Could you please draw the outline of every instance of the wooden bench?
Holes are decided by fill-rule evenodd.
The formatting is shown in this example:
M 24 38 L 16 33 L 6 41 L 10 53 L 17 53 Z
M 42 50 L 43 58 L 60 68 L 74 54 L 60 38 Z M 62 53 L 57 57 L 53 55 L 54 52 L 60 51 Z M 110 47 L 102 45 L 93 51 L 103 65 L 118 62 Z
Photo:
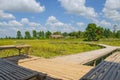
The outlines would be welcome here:
M 29 52 L 31 46 L 29 45 L 15 45 L 17 46 L 13 45 L 8 45 L 6 46 L 0 46 L 0 50 L 13 49 L 18 49 L 19 53 L 20 56 L 21 53 L 21 51 L 24 47 L 26 49 L 26 53 L 28 56 Z
M 84 76 L 79 80 L 120 80 L 120 64 L 118 63 L 112 62 L 104 61 L 99 64 Z
M 0 80 L 40 80 L 36 78 L 39 76 L 38 75 L 38 73 L 34 71 L 21 67 L 10 62 L 6 60 L 2 59 L 0 59 Z

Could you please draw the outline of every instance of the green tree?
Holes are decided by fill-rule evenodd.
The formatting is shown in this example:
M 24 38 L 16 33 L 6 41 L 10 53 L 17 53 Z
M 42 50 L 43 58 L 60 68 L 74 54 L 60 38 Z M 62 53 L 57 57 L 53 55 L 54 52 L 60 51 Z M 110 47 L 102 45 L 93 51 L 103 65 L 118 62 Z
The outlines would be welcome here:
M 45 34 L 46 38 L 49 38 L 52 33 L 49 31 L 48 30 Z
M 66 37 L 69 35 L 67 32 L 62 33 L 63 36 Z
M 45 34 L 43 30 L 41 33 L 41 38 L 44 39 L 45 38 Z
M 22 39 L 22 36 L 21 31 L 17 31 L 17 35 L 16 38 L 18 39 Z
M 56 35 L 61 35 L 61 32 L 57 31 L 52 34 Z
M 78 34 L 77 32 L 73 31 L 74 32 L 70 32 L 69 35 L 71 38 L 77 38 Z
M 36 30 L 33 30 L 32 32 L 34 40 L 35 39 L 37 38 L 37 34 Z
M 96 31 L 97 35 L 98 40 L 99 39 L 103 37 L 103 27 L 99 26 L 98 26 Z
M 45 38 L 45 34 L 44 31 L 40 31 L 39 33 L 38 31 L 38 36 L 39 40 L 40 38 L 44 39 Z
M 77 31 L 79 32 L 76 32 L 76 37 L 78 38 L 82 38 L 83 36 L 81 31 Z
M 40 39 L 42 35 L 41 31 L 40 30 L 37 34 L 39 39 Z
M 116 37 L 117 25 L 114 25 L 113 28 L 113 36 L 111 37 L 115 38 Z
M 92 23 L 88 24 L 88 25 L 86 29 L 85 34 L 86 40 L 91 41 L 99 40 L 97 38 L 97 32 L 96 34 L 97 28 L 97 27 L 95 23 Z
M 103 36 L 106 38 L 110 38 L 112 35 L 112 31 L 111 33 L 110 29 L 104 29 L 103 32 Z
M 116 38 L 120 38 L 120 31 L 119 29 L 116 33 Z
M 25 34 L 25 39 L 31 39 L 31 36 L 29 31 L 26 31 Z

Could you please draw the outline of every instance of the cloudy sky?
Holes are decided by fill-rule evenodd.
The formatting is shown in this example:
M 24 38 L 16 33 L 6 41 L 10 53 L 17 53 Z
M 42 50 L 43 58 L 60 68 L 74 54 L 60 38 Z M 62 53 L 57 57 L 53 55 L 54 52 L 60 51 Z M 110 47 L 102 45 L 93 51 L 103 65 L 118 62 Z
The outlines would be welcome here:
M 113 29 L 113 25 L 116 24 L 118 25 L 118 29 L 120 29 L 120 0 L 0 0 L 0 37 L 3 37 L 7 35 L 10 36 L 16 36 L 16 32 L 19 30 L 24 33 L 26 30 L 33 31 L 31 30 L 43 31 L 41 30 L 46 31 L 48 30 L 53 32 L 54 31 L 68 32 L 81 30 L 81 31 L 85 30 L 86 27 L 88 23 L 96 23 L 96 24 L 104 27 L 105 28 L 110 28 L 111 30 Z

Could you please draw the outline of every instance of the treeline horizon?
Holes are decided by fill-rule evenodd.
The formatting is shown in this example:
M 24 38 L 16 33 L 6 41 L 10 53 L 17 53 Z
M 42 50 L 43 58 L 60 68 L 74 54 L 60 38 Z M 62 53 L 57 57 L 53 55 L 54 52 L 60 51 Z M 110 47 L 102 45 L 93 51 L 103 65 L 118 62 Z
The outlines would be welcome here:
M 112 31 L 108 28 L 104 28 L 100 26 L 98 26 L 94 23 L 89 23 L 86 28 L 85 31 L 79 31 L 67 32 L 63 32 L 63 33 L 59 31 L 54 32 L 46 31 L 48 32 L 42 31 L 36 32 L 38 31 L 34 30 L 33 29 L 32 34 L 30 34 L 30 31 L 25 31 L 24 36 L 21 34 L 24 34 L 20 32 L 22 31 L 17 31 L 16 36 L 17 37 L 10 37 L 6 36 L 5 38 L 0 38 L 3 39 L 49 39 L 51 35 L 61 35 L 65 38 L 84 38 L 85 41 L 98 41 L 99 39 L 106 38 L 119 38 L 120 40 L 120 30 L 116 30 L 116 25 L 113 26 L 114 30 Z

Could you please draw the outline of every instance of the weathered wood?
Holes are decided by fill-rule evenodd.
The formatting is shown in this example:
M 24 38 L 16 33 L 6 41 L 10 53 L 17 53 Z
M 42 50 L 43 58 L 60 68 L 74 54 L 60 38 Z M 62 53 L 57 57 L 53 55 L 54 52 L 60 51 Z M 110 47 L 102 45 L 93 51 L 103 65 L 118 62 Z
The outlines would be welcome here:
M 34 71 L 32 71 L 30 70 L 16 65 L 3 59 L 0 59 L 0 80 L 27 80 L 31 78 L 39 76 L 38 75 L 38 73 Z
M 84 76 L 79 80 L 119 80 L 120 78 L 120 71 L 119 73 L 120 69 L 120 64 L 118 63 L 112 62 L 104 61 L 99 64 L 101 65 L 97 65 L 94 69 L 89 72 Z
M 102 62 L 93 69 L 80 79 L 81 80 L 120 80 L 120 52 L 116 52 L 114 53 L 108 57 Z
M 6 46 L 0 46 L 0 50 L 13 49 L 18 49 L 19 52 L 19 56 L 21 54 L 21 50 L 24 49 L 26 49 L 26 53 L 28 56 L 30 48 L 32 46 L 28 45 L 16 45 L 18 46 L 12 45 L 8 45 Z

